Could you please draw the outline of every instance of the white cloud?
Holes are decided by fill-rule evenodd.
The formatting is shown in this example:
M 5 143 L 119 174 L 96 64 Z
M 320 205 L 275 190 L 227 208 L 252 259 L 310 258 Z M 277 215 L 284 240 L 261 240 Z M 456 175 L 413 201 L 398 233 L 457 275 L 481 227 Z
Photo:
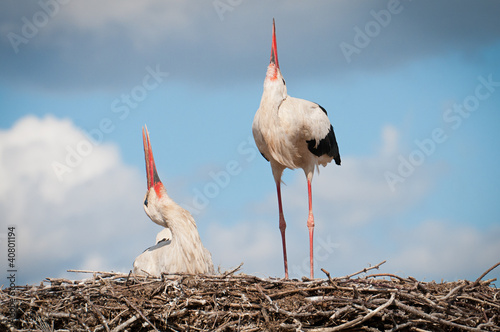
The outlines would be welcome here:
M 32 116 L 28 116 L 18 121 L 11 129 L 0 132 L 0 202 L 1 219 L 6 225 L 15 225 L 17 234 L 16 239 L 18 274 L 19 282 L 38 282 L 46 277 L 71 276 L 64 273 L 68 269 L 80 269 L 129 270 L 135 257 L 153 243 L 158 229 L 145 215 L 141 204 L 144 193 L 144 178 L 137 170 L 123 164 L 116 146 L 108 143 L 93 146 L 92 151 L 82 159 L 81 163 L 71 168 L 71 172 L 65 173 L 60 182 L 52 166 L 54 161 L 64 164 L 68 153 L 67 146 L 75 146 L 80 142 L 87 140 L 82 131 L 69 121 L 47 116 L 42 119 Z
M 87 182 L 92 178 L 103 174 L 117 165 L 119 156 L 115 146 L 106 145 L 93 148 L 81 131 L 76 130 L 70 120 L 59 120 L 49 116 L 41 120 L 33 116 L 27 116 L 19 121 L 10 131 L 0 132 L 1 155 L 3 160 L 0 166 L 0 172 L 7 175 L 0 185 L 0 199 L 12 195 L 10 188 L 33 184 L 32 181 L 36 178 L 37 184 L 31 188 L 30 193 L 34 190 L 46 200 L 55 202 L 61 200 L 69 189 Z M 70 165 L 65 171 L 61 171 L 61 181 L 58 181 L 57 171 L 54 170 L 54 162 L 65 166 L 69 157 Z M 79 145 L 92 148 L 89 150 L 85 149 L 83 155 L 77 152 Z M 77 162 L 84 167 L 76 166 Z M 84 156 L 88 153 L 89 157 Z
M 468 278 L 474 280 L 490 267 L 500 260 L 500 227 L 491 227 L 481 231 L 467 225 L 453 225 L 452 223 L 440 220 L 425 220 L 412 229 L 394 232 L 393 238 L 400 249 L 397 253 L 393 253 L 390 259 L 392 266 L 397 268 L 402 274 L 411 275 L 419 275 L 426 279 L 442 278 L 446 280 L 464 279 Z M 494 271 L 486 279 L 500 276 L 500 271 Z
M 242 261 L 244 264 L 244 271 L 250 274 L 266 276 L 271 275 L 279 275 L 283 264 L 281 256 L 281 240 L 278 241 L 279 235 L 278 227 L 272 227 L 271 223 L 263 222 L 258 221 L 254 222 L 250 220 L 241 222 L 228 226 L 217 223 L 211 223 L 208 229 L 207 235 L 203 239 L 207 246 L 212 252 L 214 264 L 216 268 L 220 266 L 222 271 L 238 266 Z

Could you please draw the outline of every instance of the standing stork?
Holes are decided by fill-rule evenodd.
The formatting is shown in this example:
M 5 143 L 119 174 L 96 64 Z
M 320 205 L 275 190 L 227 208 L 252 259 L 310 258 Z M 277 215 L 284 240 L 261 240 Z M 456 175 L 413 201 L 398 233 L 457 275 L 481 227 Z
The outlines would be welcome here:
M 254 119 L 252 127 L 253 135 L 257 146 L 264 158 L 270 162 L 277 190 L 279 213 L 279 228 L 281 232 L 284 262 L 285 278 L 288 278 L 288 270 L 285 234 L 286 224 L 283 213 L 281 197 L 281 177 L 285 168 L 293 169 L 302 168 L 307 178 L 309 211 L 307 223 L 309 231 L 310 253 L 310 275 L 313 279 L 313 245 L 314 219 L 312 207 L 312 198 L 311 183 L 315 169 L 320 165 L 325 166 L 334 159 L 336 164 L 340 165 L 341 161 L 338 147 L 333 129 L 327 116 L 326 110 L 317 104 L 309 101 L 288 96 L 285 81 L 281 73 L 278 61 L 274 18 L 273 20 L 272 43 L 270 62 L 267 70 L 261 102 Z
M 134 260 L 134 273 L 158 276 L 164 273 L 214 274 L 214 269 L 210 252 L 202 244 L 195 221 L 190 213 L 178 205 L 168 196 L 165 188 L 158 176 L 154 160 L 148 130 L 143 128 L 142 132 L 146 166 L 147 182 L 147 191 L 144 201 L 144 210 L 153 222 L 166 228 L 158 233 L 155 245 L 147 249 Z

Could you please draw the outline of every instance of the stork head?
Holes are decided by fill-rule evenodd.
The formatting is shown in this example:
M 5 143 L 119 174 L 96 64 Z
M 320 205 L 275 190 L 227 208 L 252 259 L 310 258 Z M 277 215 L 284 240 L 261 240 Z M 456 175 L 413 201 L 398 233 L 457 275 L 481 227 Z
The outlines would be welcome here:
M 285 81 L 281 73 L 278 60 L 276 39 L 275 24 L 274 18 L 273 18 L 272 41 L 272 45 L 271 52 L 270 61 L 269 65 L 267 69 L 266 78 L 264 84 L 265 89 L 272 91 L 274 95 L 284 98 L 286 98 L 287 93 Z
M 162 226 L 166 226 L 161 211 L 161 201 L 169 197 L 168 196 L 165 188 L 158 176 L 156 168 L 147 127 L 145 127 L 142 132 L 146 167 L 147 183 L 147 192 L 144 201 L 144 207 L 146 214 L 150 217 L 152 221 Z

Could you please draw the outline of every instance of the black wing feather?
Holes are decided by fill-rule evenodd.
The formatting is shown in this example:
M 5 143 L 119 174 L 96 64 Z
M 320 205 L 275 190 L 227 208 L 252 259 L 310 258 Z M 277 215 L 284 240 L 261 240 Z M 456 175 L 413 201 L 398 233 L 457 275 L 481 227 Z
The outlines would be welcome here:
M 318 145 L 316 145 L 316 140 L 314 139 L 306 141 L 307 142 L 309 151 L 315 155 L 319 157 L 326 154 L 334 159 L 336 164 L 339 165 L 341 164 L 341 160 L 339 150 L 332 124 L 330 125 L 330 129 L 328 133 L 325 137 L 320 140 Z M 327 114 L 326 110 L 322 106 L 318 105 L 323 112 Z

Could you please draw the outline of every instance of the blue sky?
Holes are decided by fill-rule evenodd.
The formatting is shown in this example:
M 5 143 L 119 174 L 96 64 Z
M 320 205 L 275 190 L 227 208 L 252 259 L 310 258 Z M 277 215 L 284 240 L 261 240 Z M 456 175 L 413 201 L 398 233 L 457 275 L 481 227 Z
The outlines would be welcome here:
M 321 276 L 320 267 L 339 277 L 387 259 L 381 271 L 413 276 L 422 280 L 474 279 L 500 259 L 499 158 L 497 151 L 500 96 L 500 26 L 497 15 L 500 5 L 494 1 L 418 1 L 320 1 L 306 4 L 298 1 L 143 1 L 67 1 L 47 0 L 39 2 L 5 1 L 0 6 L 0 193 L 1 241 L 5 243 L 8 224 L 17 227 L 18 283 L 35 283 L 46 277 L 83 277 L 64 272 L 69 269 L 129 271 L 136 256 L 153 243 L 159 228 L 148 219 L 141 206 L 146 189 L 141 129 L 145 123 L 149 129 L 159 175 L 173 199 L 194 213 L 204 245 L 212 252 L 215 264 L 225 270 L 244 262 L 244 272 L 265 276 L 283 276 L 275 187 L 269 164 L 257 152 L 251 133 L 251 123 L 259 105 L 271 44 L 272 17 L 276 19 L 279 62 L 291 96 L 312 100 L 324 106 L 334 127 L 343 160 L 342 166 L 328 165 L 313 180 L 317 257 L 316 276 Z M 291 277 L 307 276 L 307 189 L 302 170 L 288 171 L 284 174 L 283 200 L 287 229 Z M 346 46 L 357 48 L 356 52 L 346 53 Z M 500 277 L 494 270 L 488 277 Z

